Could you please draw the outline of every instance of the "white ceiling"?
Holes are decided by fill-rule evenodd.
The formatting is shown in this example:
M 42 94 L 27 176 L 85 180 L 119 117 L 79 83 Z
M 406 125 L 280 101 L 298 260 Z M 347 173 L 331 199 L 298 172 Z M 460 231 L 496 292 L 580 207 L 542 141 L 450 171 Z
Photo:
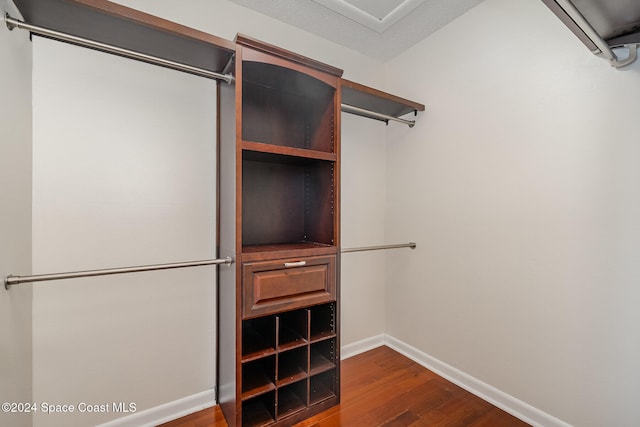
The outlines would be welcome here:
M 232 2 L 259 12 L 375 58 L 383 60 L 389 60 L 433 33 L 484 0 L 266 0 L 231 0 Z

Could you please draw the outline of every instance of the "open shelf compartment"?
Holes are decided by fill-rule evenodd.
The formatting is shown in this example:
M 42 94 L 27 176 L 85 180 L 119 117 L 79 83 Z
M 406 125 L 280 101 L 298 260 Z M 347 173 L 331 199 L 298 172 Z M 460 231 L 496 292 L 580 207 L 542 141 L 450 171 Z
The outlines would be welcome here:
M 242 417 L 243 421 L 242 425 L 248 427 L 263 427 L 274 423 L 276 417 L 275 410 L 276 406 L 275 401 L 275 391 L 256 397 L 243 403 L 242 408 Z
M 275 356 L 271 356 L 248 362 L 242 365 L 242 396 L 243 400 L 247 400 L 273 390 L 275 390 Z
M 305 345 L 308 341 L 308 314 L 306 310 L 295 310 L 293 311 L 283 313 L 278 316 L 278 340 L 277 345 L 278 351 L 283 351 Z
M 335 193 L 334 189 L 335 171 L 335 162 L 309 159 L 247 151 L 243 151 L 242 174 L 242 215 L 242 236 L 243 246 L 282 244 L 307 242 L 328 245 L 334 245 Z
M 312 342 L 320 341 L 326 339 L 336 337 L 336 321 L 335 304 L 333 303 L 327 304 L 321 305 L 310 308 L 310 335 L 309 340 Z
M 310 360 L 310 365 L 309 369 L 310 375 L 318 374 L 336 367 L 336 351 L 335 350 L 336 342 L 334 338 L 329 340 L 325 340 L 311 345 L 309 354 Z
M 243 320 L 242 346 L 242 359 L 243 363 L 259 358 L 270 355 L 275 354 L 276 348 L 276 331 L 275 318 L 272 316 Z
M 307 406 L 307 380 L 305 379 L 278 389 L 277 394 L 277 419 L 279 420 L 305 409 Z
M 327 371 L 309 378 L 309 406 L 311 406 L 322 402 L 330 398 L 337 396 L 336 392 L 338 385 L 336 369 Z
M 334 135 L 335 95 L 335 88 L 306 74 L 288 68 L 262 62 L 244 61 L 242 65 L 243 80 L 242 85 L 242 140 L 333 153 L 335 149 Z
M 295 382 L 307 377 L 308 365 L 308 351 L 307 346 L 284 352 L 278 354 L 278 367 L 276 384 L 279 387 Z

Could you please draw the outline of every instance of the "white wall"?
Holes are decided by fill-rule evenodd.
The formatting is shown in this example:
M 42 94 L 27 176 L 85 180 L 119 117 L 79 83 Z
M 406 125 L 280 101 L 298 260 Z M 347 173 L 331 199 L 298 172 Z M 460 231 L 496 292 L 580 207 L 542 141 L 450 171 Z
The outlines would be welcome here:
M 386 157 L 385 125 L 381 122 L 342 113 L 341 216 L 341 226 L 342 248 L 385 244 L 384 228 L 386 187 L 385 180 Z M 385 255 L 383 251 L 344 253 L 341 257 L 341 346 L 349 345 L 382 334 L 385 329 Z
M 640 105 L 640 62 L 619 71 L 592 55 L 541 2 L 521 0 L 488 0 L 386 65 L 389 91 L 423 101 L 428 106 L 415 129 L 390 128 L 389 141 L 404 140 L 402 144 L 388 144 L 386 238 L 393 241 L 417 240 L 418 248 L 410 259 L 398 252 L 387 253 L 387 333 L 553 416 L 577 426 L 640 426 L 640 407 L 636 404 L 640 390 L 639 279 L 640 273 L 640 140 L 636 124 Z
M 214 256 L 214 167 L 215 91 L 213 81 L 35 37 L 34 46 L 34 141 L 33 270 L 39 273 L 200 259 Z M 34 401 L 57 404 L 136 402 L 138 412 L 210 390 L 215 384 L 215 290 L 212 268 L 51 282 L 35 287 L 33 322 Z M 344 75 L 379 87 L 384 73 L 380 63 L 279 22 L 224 1 L 208 2 L 195 0 L 178 6 L 171 1 L 121 3 L 230 39 L 239 31 L 348 70 Z M 343 245 L 379 244 L 384 235 L 384 149 L 384 124 L 343 114 Z M 384 263 L 380 254 L 344 256 L 342 265 L 343 345 L 384 332 Z M 105 422 L 125 414 L 109 414 L 36 415 L 34 426 L 83 425 Z M 376 266 L 367 272 L 366 263 Z
M 31 49 L 27 33 L 16 31 L 10 32 L 2 23 L 0 30 L 0 112 L 0 276 L 1 280 L 10 274 L 19 275 L 29 274 L 31 267 L 31 68 Z M 7 292 L 2 284 L 0 290 L 0 402 L 30 402 L 32 398 L 31 380 L 32 376 L 31 359 L 31 306 L 32 294 L 30 285 L 14 286 Z M 0 425 L 21 427 L 31 426 L 31 415 L 0 412 Z M 0 0 L 0 12 L 18 16 L 12 4 L 7 0 Z
M 33 82 L 33 273 L 84 270 L 215 258 L 215 178 L 216 98 L 214 81 L 40 38 L 35 38 Z M 114 402 L 135 403 L 138 411 L 212 389 L 215 385 L 215 267 L 198 268 L 50 282 L 33 286 L 33 355 L 34 401 L 55 404 L 110 404 Z M 124 415 L 111 412 L 102 414 L 46 414 L 39 410 L 35 417 L 35 426 L 86 426 Z

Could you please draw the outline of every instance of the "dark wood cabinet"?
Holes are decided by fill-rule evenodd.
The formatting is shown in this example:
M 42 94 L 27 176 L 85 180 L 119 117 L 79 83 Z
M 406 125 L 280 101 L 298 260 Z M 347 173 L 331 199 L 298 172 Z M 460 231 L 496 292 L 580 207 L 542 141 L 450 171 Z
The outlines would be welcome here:
M 219 399 L 228 424 L 240 426 L 290 425 L 339 402 L 339 339 L 338 320 L 339 258 L 340 80 L 341 70 L 243 36 L 237 36 L 235 62 L 235 84 L 230 86 L 221 84 L 220 125 L 220 181 L 221 187 L 235 189 L 221 191 L 221 205 L 234 205 L 233 212 L 221 213 L 221 247 L 233 248 L 236 263 L 232 270 L 220 273 L 220 351 L 228 354 L 220 357 L 219 372 L 221 380 Z

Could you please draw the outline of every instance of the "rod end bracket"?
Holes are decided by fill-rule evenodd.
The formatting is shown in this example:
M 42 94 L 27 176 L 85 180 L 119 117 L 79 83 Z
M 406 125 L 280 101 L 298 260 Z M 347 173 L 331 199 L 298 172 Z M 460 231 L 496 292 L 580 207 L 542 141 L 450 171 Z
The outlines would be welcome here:
M 415 249 L 417 246 L 418 245 L 414 242 L 410 242 L 409 244 L 409 248 L 411 249 Z
M 6 291 L 10 290 L 10 286 L 12 286 L 11 279 L 11 278 L 16 276 L 11 275 L 4 277 L 4 287 Z
M 13 22 L 13 18 L 7 13 L 4 14 L 4 19 L 6 27 L 11 31 L 16 27 L 15 23 Z

